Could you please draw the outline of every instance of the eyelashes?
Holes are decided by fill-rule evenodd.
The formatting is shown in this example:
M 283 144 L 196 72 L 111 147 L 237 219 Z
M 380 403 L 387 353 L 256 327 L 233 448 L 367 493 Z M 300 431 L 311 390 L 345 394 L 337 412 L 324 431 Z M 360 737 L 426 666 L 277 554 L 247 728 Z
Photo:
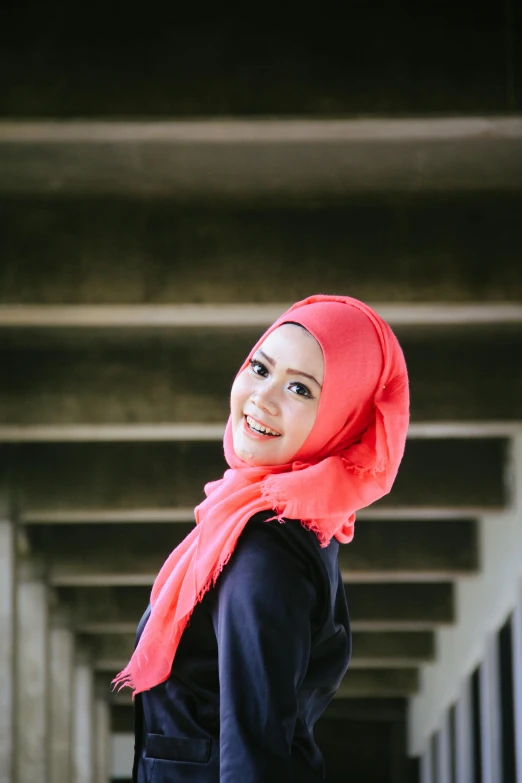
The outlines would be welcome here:
M 251 371 L 256 375 L 263 377 L 267 377 L 269 371 L 263 363 L 256 359 L 250 359 L 249 363 Z M 313 395 L 309 388 L 305 384 L 298 382 L 292 382 L 289 386 L 303 391 L 295 391 L 296 396 L 314 399 Z M 259 370 L 255 368 L 261 368 Z
M 268 371 L 266 367 L 260 361 L 253 359 L 252 358 L 249 362 L 251 368 L 256 375 L 262 375 L 264 378 L 268 373 Z M 261 368 L 263 372 L 259 372 L 254 369 L 256 366 Z

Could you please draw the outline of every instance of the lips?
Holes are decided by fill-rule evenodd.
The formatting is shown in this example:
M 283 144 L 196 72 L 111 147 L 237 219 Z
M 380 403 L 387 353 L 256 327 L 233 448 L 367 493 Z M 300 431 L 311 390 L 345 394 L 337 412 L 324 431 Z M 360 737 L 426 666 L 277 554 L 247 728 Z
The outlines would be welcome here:
M 245 426 L 248 432 L 254 435 L 266 438 L 268 437 L 273 438 L 282 436 L 280 433 L 249 414 L 244 414 L 244 420 Z

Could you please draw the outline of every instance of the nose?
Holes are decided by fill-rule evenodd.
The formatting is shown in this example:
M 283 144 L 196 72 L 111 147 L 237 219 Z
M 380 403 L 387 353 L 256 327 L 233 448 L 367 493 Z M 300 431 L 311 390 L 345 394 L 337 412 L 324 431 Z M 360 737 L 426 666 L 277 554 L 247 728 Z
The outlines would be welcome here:
M 250 397 L 251 401 L 257 408 L 266 412 L 273 416 L 277 414 L 279 409 L 272 388 L 268 384 L 259 389 L 253 389 Z

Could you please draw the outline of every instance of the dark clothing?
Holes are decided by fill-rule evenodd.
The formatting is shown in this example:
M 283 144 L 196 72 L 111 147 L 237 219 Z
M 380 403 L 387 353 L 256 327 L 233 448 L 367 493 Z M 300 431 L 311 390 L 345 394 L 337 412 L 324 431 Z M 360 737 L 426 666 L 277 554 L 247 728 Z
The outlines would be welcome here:
M 191 781 L 206 783 L 312 783 L 325 779 L 323 758 L 313 738 L 313 726 L 337 690 L 348 665 L 351 649 L 350 627 L 345 594 L 337 558 L 339 544 L 334 540 L 322 550 L 315 535 L 294 519 L 283 523 L 265 521 L 274 513 L 264 512 L 249 520 L 229 561 L 215 585 L 196 607 L 180 642 L 169 679 L 135 698 L 135 758 L 133 774 L 134 783 L 173 783 Z M 137 641 L 150 614 L 148 609 L 138 626 Z

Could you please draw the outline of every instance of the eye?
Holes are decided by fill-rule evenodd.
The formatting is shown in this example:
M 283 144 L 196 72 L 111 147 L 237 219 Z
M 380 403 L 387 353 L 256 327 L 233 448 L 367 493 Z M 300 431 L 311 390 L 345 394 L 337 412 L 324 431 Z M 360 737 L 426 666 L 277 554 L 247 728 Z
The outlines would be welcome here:
M 251 359 L 249 363 L 250 363 L 250 367 L 253 372 L 257 375 L 264 377 L 268 376 L 268 371 L 266 367 L 262 363 L 255 359 Z
M 297 383 L 291 383 L 290 387 L 295 389 L 295 393 L 299 396 L 307 397 L 313 399 L 313 396 L 309 388 L 303 384 L 295 382 Z

